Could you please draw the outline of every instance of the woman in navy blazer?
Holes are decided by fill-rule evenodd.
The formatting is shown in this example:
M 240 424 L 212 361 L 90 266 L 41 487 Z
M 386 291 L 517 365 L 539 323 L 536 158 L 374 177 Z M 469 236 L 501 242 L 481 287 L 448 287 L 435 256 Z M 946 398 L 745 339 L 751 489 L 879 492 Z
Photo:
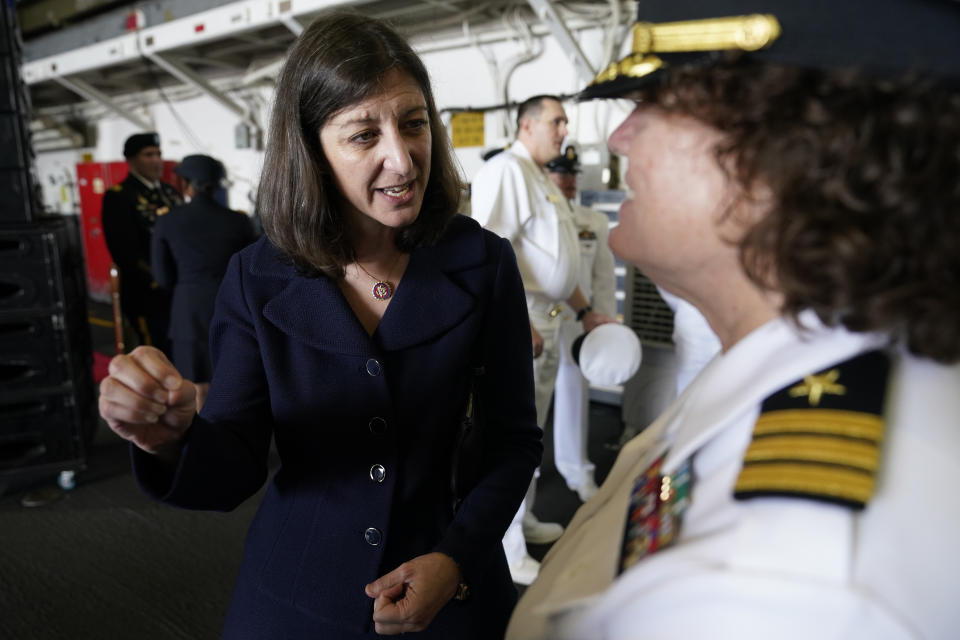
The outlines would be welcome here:
M 279 82 L 258 202 L 266 236 L 233 257 L 218 295 L 210 339 L 215 373 L 201 414 L 195 415 L 195 390 L 157 350 L 145 347 L 115 358 L 101 388 L 100 411 L 111 428 L 132 443 L 134 471 L 143 490 L 162 501 L 190 509 L 231 510 L 257 492 L 267 478 L 271 437 L 282 460 L 248 533 L 244 556 L 223 631 L 226 638 L 365 638 L 409 632 L 423 638 L 500 638 L 516 598 L 500 542 L 543 452 L 532 399 L 531 342 L 522 285 L 510 244 L 456 213 L 461 190 L 424 67 L 407 43 L 380 21 L 337 12 L 317 20 L 295 43 Z M 455 511 L 450 481 L 456 433 L 466 400 L 472 363 L 485 367 L 480 382 L 487 417 L 482 476 Z

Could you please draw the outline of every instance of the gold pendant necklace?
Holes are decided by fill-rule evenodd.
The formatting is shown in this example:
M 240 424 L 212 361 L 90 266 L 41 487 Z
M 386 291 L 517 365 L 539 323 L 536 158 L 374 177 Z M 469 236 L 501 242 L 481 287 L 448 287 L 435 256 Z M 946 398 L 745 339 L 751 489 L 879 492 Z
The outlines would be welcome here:
M 359 262 L 355 263 L 359 269 L 363 271 L 374 283 L 372 290 L 372 294 L 375 299 L 381 301 L 385 301 L 392 297 L 395 291 L 395 285 L 388 279 L 401 255 L 398 254 L 390 268 L 387 278 L 378 278 L 365 269 Z

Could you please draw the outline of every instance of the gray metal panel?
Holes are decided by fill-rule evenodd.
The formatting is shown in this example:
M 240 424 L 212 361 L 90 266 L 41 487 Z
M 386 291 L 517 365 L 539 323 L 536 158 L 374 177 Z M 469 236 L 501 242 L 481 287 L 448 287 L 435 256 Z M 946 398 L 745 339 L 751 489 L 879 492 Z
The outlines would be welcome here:
M 161 24 L 222 5 L 230 4 L 235 0 L 165 0 L 161 2 L 148 2 L 130 3 L 126 6 L 72 23 L 67 28 L 60 28 L 50 33 L 31 38 L 24 43 L 24 60 L 28 61 L 70 51 L 77 48 L 123 35 L 129 31 L 126 27 L 128 13 L 135 11 L 142 11 L 144 18 L 143 27 Z
M 627 267 L 626 288 L 626 295 L 624 307 L 624 322 L 636 331 L 642 344 L 663 347 L 673 347 L 672 335 L 674 327 L 673 312 L 660 295 L 652 281 L 631 265 Z

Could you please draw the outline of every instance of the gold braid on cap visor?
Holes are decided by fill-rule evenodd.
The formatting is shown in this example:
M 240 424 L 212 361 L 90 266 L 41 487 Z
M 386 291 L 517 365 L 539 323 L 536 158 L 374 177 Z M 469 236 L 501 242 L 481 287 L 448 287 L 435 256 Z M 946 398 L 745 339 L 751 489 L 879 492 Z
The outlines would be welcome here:
M 773 15 L 764 14 L 654 24 L 643 22 L 636 22 L 632 28 L 633 43 L 631 54 L 618 62 L 612 63 L 591 82 L 590 87 L 612 81 L 622 77 L 637 78 L 645 76 L 665 66 L 664 60 L 651 53 L 674 53 L 731 50 L 755 51 L 767 47 L 778 38 L 781 32 L 780 24 Z

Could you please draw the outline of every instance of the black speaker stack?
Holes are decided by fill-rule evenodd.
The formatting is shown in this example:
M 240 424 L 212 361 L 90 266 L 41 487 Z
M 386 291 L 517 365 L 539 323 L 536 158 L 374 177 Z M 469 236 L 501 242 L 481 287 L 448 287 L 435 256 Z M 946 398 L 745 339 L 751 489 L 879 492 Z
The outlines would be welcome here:
M 34 158 L 29 135 L 29 94 L 19 75 L 23 47 L 16 24 L 14 3 L 0 0 L 0 487 L 22 481 L 73 472 L 85 467 L 87 446 L 96 427 L 94 382 L 92 375 L 92 350 L 87 315 L 83 256 L 76 216 L 44 216 L 33 176 Z

